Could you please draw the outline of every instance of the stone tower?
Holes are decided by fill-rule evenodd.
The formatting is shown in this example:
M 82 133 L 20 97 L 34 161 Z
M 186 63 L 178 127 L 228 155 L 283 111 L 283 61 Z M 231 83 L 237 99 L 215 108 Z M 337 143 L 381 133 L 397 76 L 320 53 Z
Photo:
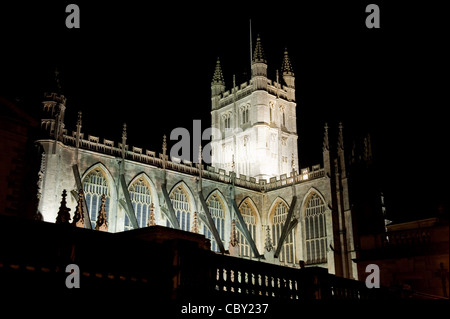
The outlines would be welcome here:
M 60 83 L 58 75 L 60 74 L 56 69 L 55 74 L 55 82 L 56 84 L 51 93 L 45 93 L 44 97 L 44 101 L 42 103 L 43 117 L 41 121 L 41 127 L 48 132 L 50 136 L 54 137 L 55 141 L 62 140 L 62 137 L 65 132 L 64 118 L 66 107 L 66 99 L 62 92 Z
M 289 58 L 287 50 L 285 50 L 281 71 L 281 80 L 277 69 L 275 80 L 269 79 L 267 73 L 268 65 L 264 53 L 260 37 L 258 35 L 255 47 L 251 69 L 251 80 L 237 86 L 233 78 L 233 87 L 225 92 L 225 83 L 219 60 L 216 67 L 211 85 L 212 99 L 212 106 L 211 117 L 213 132 L 211 145 L 212 149 L 212 166 L 227 171 L 234 171 L 239 175 L 244 175 L 260 179 L 267 179 L 284 174 L 290 175 L 292 170 L 292 164 L 298 167 L 298 157 L 295 92 L 295 76 Z

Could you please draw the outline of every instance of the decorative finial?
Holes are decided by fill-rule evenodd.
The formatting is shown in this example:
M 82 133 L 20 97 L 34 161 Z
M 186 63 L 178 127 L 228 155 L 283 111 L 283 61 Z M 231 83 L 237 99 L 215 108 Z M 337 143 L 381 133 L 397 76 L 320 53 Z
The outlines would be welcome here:
M 107 212 L 106 211 L 105 204 L 106 198 L 104 193 L 101 198 L 101 204 L 96 223 L 95 231 L 96 230 L 107 232 L 108 230 Z
M 261 44 L 261 40 L 259 34 L 257 36 L 256 46 L 254 52 L 253 59 L 253 63 L 267 63 L 267 62 L 264 56 L 264 52 Z
M 166 159 L 167 144 L 166 141 L 166 135 L 163 136 L 162 153 L 163 151 L 162 158 L 162 166 L 165 173 Z M 164 184 L 166 181 L 166 176 L 164 173 Z
M 225 85 L 224 77 L 222 71 L 219 56 L 217 59 L 215 70 L 212 81 L 211 85 L 218 84 Z
M 156 224 L 154 210 L 154 205 L 155 204 L 151 203 L 150 210 L 149 219 L 148 217 L 147 227 L 151 226 L 155 226 Z
M 56 224 L 69 224 L 71 219 L 69 211 L 72 210 L 66 206 L 66 201 L 67 191 L 64 189 L 62 193 L 62 199 L 60 203 L 59 211 L 58 211 L 56 220 Z
M 162 148 L 164 157 L 165 157 L 167 149 L 166 136 L 165 134 L 163 137 L 163 141 Z
M 80 127 L 81 129 L 82 121 L 82 113 L 80 110 L 78 113 L 77 127 Z
M 323 147 L 323 151 L 327 151 L 329 150 L 329 146 L 328 129 L 328 125 L 329 124 L 325 123 L 324 130 L 324 134 Z
M 231 233 L 230 238 L 229 245 L 233 247 L 237 246 L 239 243 L 238 236 L 236 230 L 236 224 L 234 219 L 232 220 L 231 229 Z
M 270 234 L 270 228 L 268 225 L 266 228 L 265 244 L 264 246 L 265 250 L 269 252 L 274 248 L 273 245 Z
M 201 168 L 202 162 L 202 147 L 200 144 L 199 147 L 198 160 L 199 168 Z
M 122 140 L 126 140 L 127 138 L 127 126 L 125 122 L 123 125 L 122 138 Z
M 283 75 L 287 75 L 294 76 L 293 68 L 292 67 L 289 57 L 288 53 L 287 48 L 285 48 L 284 55 L 284 57 L 282 65 L 282 69 Z
M 195 233 L 199 233 L 200 232 L 199 229 L 198 217 L 198 213 L 195 211 L 194 213 L 192 226 L 191 231 L 191 232 Z
M 343 127 L 342 122 L 339 122 L 339 131 L 338 144 L 338 148 L 343 149 L 344 149 L 343 134 Z
M 83 228 L 85 227 L 84 217 L 83 210 L 83 204 L 84 194 L 82 189 L 80 189 L 78 195 L 78 200 L 73 219 L 72 224 L 76 226 L 76 227 Z
M 127 132 L 127 128 L 126 123 L 123 124 L 122 137 L 122 143 L 121 147 L 122 151 L 122 158 L 125 159 L 126 151 L 126 146 Z

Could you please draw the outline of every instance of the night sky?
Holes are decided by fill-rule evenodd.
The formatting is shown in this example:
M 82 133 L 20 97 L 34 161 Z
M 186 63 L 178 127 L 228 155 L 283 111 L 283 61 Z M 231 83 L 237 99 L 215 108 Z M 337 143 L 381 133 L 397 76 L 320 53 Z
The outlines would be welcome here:
M 444 11 L 428 2 L 391 1 L 316 1 L 312 4 L 301 1 L 264 3 L 252 1 L 253 8 L 240 2 L 202 2 L 186 1 L 181 5 L 168 1 L 145 6 L 138 1 L 92 3 L 83 1 L 32 3 L 17 1 L 12 4 L 0 4 L 0 95 L 11 99 L 38 118 L 43 93 L 54 87 L 54 70 L 58 67 L 63 93 L 67 96 L 66 127 L 70 132 L 75 129 L 78 110 L 83 112 L 82 132 L 119 142 L 123 123 L 128 123 L 128 145 L 161 152 L 162 135 L 169 135 L 173 128 L 184 127 L 192 131 L 192 119 L 202 119 L 202 130 L 210 126 L 210 85 L 217 57 L 221 60 L 223 73 L 229 90 L 235 73 L 237 85 L 249 79 L 249 19 L 252 19 L 253 45 L 259 33 L 268 63 L 268 77 L 275 81 L 275 69 L 281 69 L 284 47 L 288 49 L 296 77 L 297 125 L 299 140 L 299 159 L 301 167 L 322 163 L 323 124 L 328 121 L 331 131 L 337 131 L 338 122 L 343 121 L 345 142 L 351 147 L 352 139 L 371 133 L 375 159 L 380 169 L 380 183 L 385 193 L 390 217 L 434 216 L 440 203 L 448 208 L 446 152 L 448 141 L 444 136 L 447 115 L 444 115 L 444 79 L 449 76 L 443 72 L 444 47 L 449 35 L 444 36 Z M 381 29 L 367 29 L 365 25 L 365 6 L 370 3 L 378 4 L 381 11 Z M 80 6 L 80 29 L 67 29 L 65 8 L 71 2 Z

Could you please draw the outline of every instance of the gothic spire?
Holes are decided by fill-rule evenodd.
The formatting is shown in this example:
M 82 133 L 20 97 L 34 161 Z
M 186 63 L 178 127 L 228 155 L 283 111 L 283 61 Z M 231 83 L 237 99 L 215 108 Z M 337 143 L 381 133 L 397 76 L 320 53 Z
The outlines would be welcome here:
M 211 85 L 212 85 L 216 84 L 225 85 L 224 77 L 222 71 L 219 56 L 217 59 L 215 70 L 212 81 Z
M 284 55 L 284 57 L 282 65 L 282 69 L 283 75 L 287 75 L 294 76 L 293 68 L 292 67 L 289 57 L 288 53 L 287 48 L 285 48 Z
M 72 210 L 66 206 L 66 201 L 67 191 L 64 189 L 62 193 L 62 199 L 60 203 L 59 212 L 58 210 L 56 221 L 55 223 L 58 224 L 69 224 L 71 219 L 69 211 Z
M 96 224 L 95 230 L 98 230 L 106 232 L 108 231 L 108 225 L 105 204 L 105 202 L 106 198 L 104 193 L 101 198 L 101 206 L 98 215 L 97 219 Z
M 84 228 L 85 225 L 84 220 L 83 207 L 83 202 L 84 194 L 82 189 L 81 188 L 78 194 L 78 201 L 75 211 L 72 223 L 74 225 L 77 227 Z
M 122 135 L 122 158 L 125 158 L 126 147 L 127 133 L 127 127 L 126 123 L 123 124 Z
M 268 225 L 266 228 L 265 244 L 264 247 L 266 251 L 270 252 L 274 247 L 273 246 L 270 234 L 270 228 Z
M 127 137 L 127 127 L 126 123 L 123 124 L 122 136 L 122 140 L 125 144 Z
M 263 63 L 267 64 L 267 62 L 264 56 L 264 52 L 261 44 L 261 40 L 259 34 L 257 37 L 256 45 L 253 56 L 253 63 Z

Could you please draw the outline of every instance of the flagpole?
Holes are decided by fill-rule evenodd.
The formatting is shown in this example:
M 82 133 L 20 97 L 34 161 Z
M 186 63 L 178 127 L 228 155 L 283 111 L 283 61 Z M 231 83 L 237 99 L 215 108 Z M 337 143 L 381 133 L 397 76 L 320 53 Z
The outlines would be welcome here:
M 252 34 L 251 19 L 250 20 L 250 76 L 251 78 L 251 74 L 252 58 Z

